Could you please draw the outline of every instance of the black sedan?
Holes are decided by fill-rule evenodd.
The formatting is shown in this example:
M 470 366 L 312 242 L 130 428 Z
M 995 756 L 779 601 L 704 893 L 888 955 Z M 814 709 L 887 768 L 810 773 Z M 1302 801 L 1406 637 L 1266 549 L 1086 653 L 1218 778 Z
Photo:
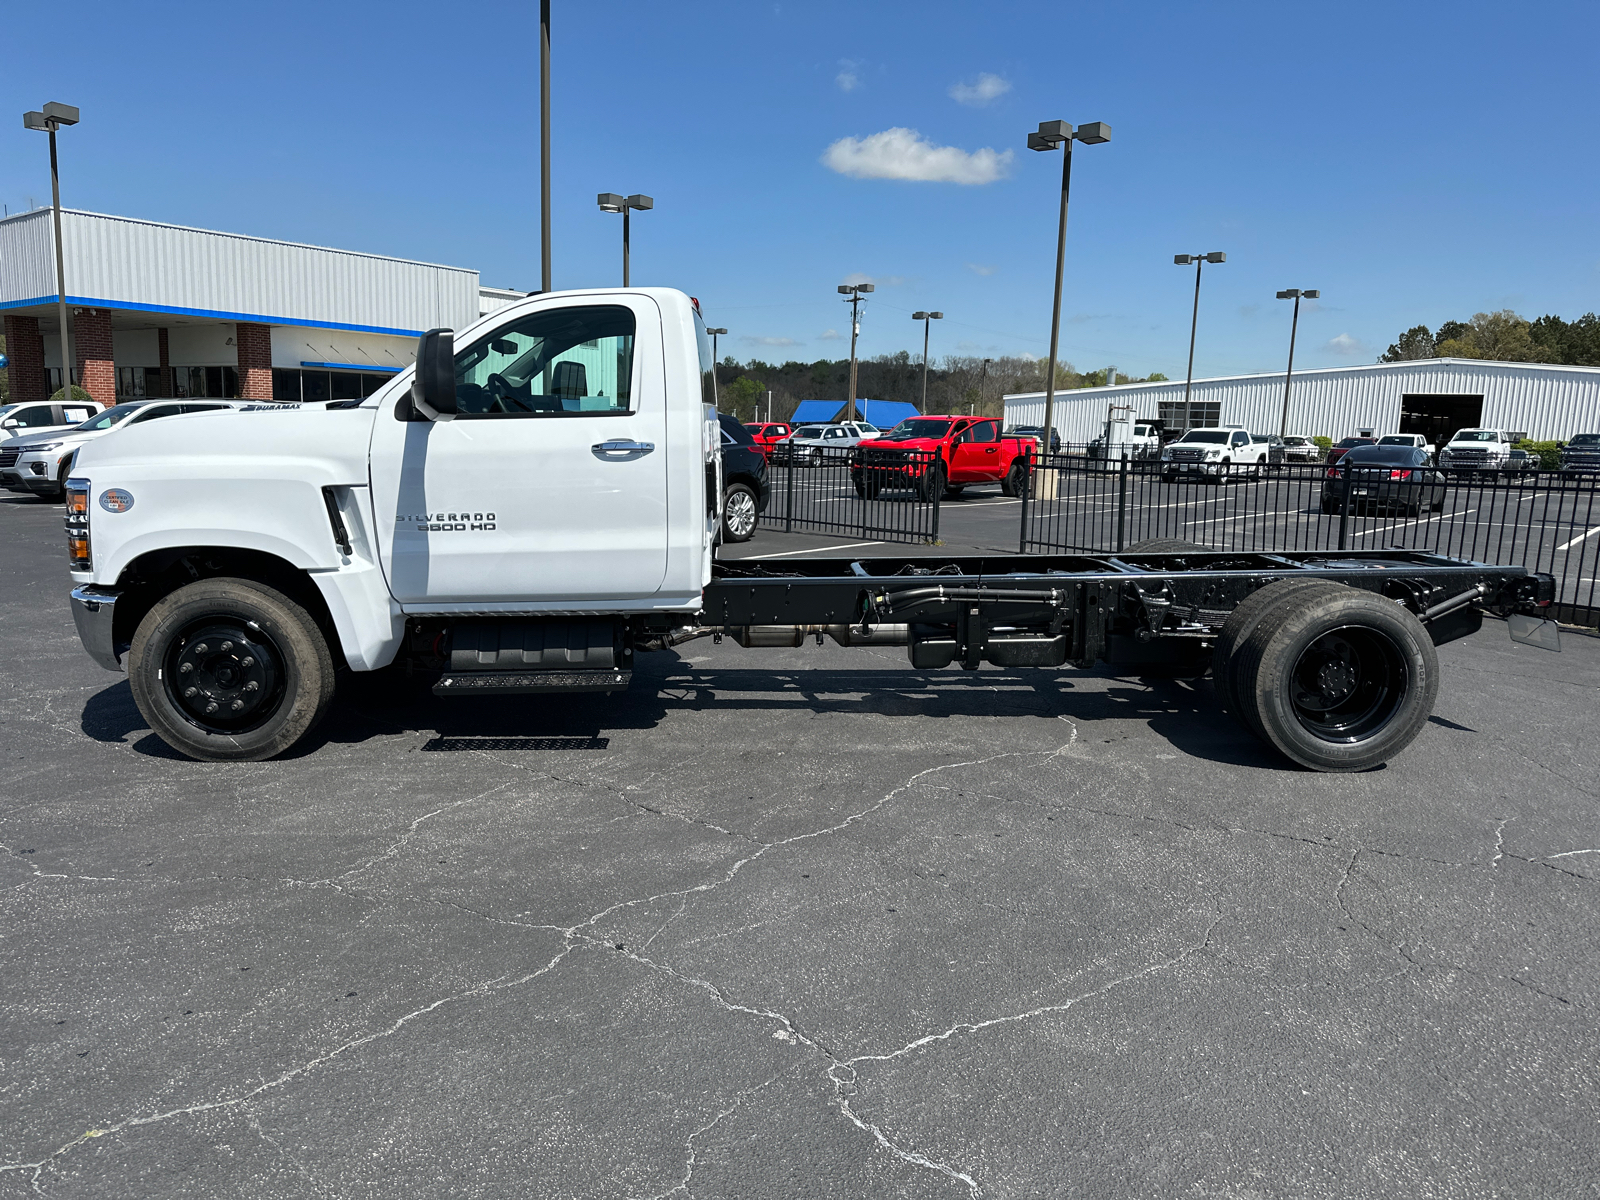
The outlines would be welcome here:
M 725 543 L 749 541 L 757 526 L 760 513 L 766 510 L 770 494 L 765 451 L 745 426 L 727 414 L 718 414 L 721 431 L 721 453 L 723 470 L 722 539 Z
M 1328 468 L 1322 487 L 1321 508 L 1324 514 L 1340 513 L 1345 503 L 1345 492 L 1349 488 L 1349 511 L 1389 510 L 1415 516 L 1425 507 L 1437 512 L 1443 509 L 1447 488 L 1444 475 L 1430 466 L 1430 453 L 1417 447 L 1368 445 L 1351 448 L 1338 463 Z

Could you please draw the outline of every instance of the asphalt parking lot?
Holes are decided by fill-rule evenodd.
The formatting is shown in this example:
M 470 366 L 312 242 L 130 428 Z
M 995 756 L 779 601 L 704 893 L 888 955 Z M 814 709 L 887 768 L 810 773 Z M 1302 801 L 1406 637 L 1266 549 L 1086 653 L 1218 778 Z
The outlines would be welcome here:
M 1366 775 L 1324 777 L 1289 768 L 1219 713 L 1209 682 L 1145 684 L 1099 671 L 914 672 L 894 650 L 748 651 L 702 641 L 642 660 L 626 696 L 439 701 L 389 678 L 352 680 L 311 745 L 285 762 L 197 765 L 170 754 L 138 716 L 125 682 L 82 655 L 68 614 L 60 506 L 0 499 L 1 843 L 5 882 L 0 1195 L 63 1197 L 1583 1197 L 1599 1193 L 1600 815 L 1596 789 L 1600 640 L 1568 635 L 1560 656 L 1510 644 L 1500 624 L 1444 648 L 1436 718 L 1403 757 Z M 805 549 L 816 541 L 763 534 L 755 547 Z

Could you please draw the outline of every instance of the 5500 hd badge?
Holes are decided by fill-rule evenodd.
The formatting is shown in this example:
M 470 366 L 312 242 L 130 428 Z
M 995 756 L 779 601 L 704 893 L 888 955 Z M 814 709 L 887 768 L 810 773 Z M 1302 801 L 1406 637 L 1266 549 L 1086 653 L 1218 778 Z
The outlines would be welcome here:
M 411 515 L 397 515 L 396 526 L 414 525 L 417 532 L 492 531 L 496 529 L 496 516 L 495 512 L 481 513 L 442 513 Z

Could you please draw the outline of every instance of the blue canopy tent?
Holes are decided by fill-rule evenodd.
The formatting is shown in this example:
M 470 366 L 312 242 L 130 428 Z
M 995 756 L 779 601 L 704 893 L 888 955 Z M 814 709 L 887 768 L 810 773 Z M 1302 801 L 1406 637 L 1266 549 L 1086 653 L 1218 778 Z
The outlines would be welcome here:
M 917 407 L 909 403 L 878 400 L 858 399 L 856 403 L 859 419 L 886 430 L 907 418 L 918 415 Z M 791 419 L 793 423 L 828 423 L 846 420 L 847 405 L 841 402 L 821 400 L 803 400 L 797 406 Z

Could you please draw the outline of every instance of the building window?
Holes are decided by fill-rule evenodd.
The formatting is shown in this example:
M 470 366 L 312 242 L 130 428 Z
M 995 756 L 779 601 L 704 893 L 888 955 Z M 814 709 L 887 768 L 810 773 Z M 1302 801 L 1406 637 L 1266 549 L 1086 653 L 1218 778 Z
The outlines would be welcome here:
M 300 374 L 298 370 L 276 368 L 272 369 L 273 392 L 273 400 L 282 403 L 297 403 L 301 401 Z
M 116 396 L 118 400 L 145 398 L 146 393 L 146 367 L 117 367 Z
M 1189 428 L 1215 427 L 1220 425 L 1220 401 L 1192 401 L 1189 406 L 1190 412 Z M 1161 401 L 1159 405 L 1159 416 L 1165 428 L 1171 431 L 1184 431 L 1184 402 L 1180 399 L 1175 401 Z

